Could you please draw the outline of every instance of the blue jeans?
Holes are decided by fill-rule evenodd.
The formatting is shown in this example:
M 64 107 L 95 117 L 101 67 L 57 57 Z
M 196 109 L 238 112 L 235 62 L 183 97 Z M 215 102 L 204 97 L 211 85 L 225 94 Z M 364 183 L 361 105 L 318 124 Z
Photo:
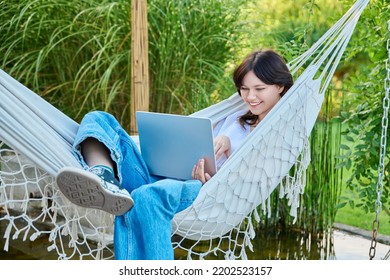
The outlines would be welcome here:
M 80 145 L 86 138 L 92 137 L 97 139 L 105 145 L 110 151 L 112 160 L 116 163 L 116 171 L 121 185 L 130 192 L 134 201 L 134 205 L 130 211 L 123 215 L 115 217 L 114 232 L 114 251 L 116 259 L 173 259 L 174 255 L 171 240 L 172 226 L 171 221 L 175 214 L 191 205 L 197 196 L 202 185 L 200 181 L 196 180 L 183 181 L 158 178 L 151 176 L 138 148 L 131 138 L 112 115 L 104 112 L 91 112 L 84 117 L 81 123 L 73 146 L 75 155 L 84 167 L 88 167 L 81 154 Z

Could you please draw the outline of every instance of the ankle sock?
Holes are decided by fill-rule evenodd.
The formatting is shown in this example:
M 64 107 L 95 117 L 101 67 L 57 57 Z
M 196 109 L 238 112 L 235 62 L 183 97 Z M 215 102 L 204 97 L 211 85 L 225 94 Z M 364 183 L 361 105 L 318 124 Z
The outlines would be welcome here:
M 103 169 L 108 171 L 114 175 L 115 176 L 114 170 L 108 166 L 104 165 L 95 165 L 89 168 L 92 169 Z
M 97 175 L 103 179 L 104 180 L 117 186 L 121 188 L 120 184 L 114 173 L 113 169 L 107 166 L 103 165 L 95 165 L 91 167 L 90 166 L 89 171 Z

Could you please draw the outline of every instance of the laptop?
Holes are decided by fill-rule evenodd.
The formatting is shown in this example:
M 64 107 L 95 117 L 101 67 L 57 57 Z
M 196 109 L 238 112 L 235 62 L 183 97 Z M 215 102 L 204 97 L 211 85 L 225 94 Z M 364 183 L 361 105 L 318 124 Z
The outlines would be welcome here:
M 150 174 L 170 178 L 184 180 L 188 180 L 192 179 L 192 170 L 201 158 L 205 158 L 205 171 L 212 176 L 216 173 L 216 162 L 214 153 L 213 134 L 211 120 L 206 118 L 149 112 L 137 111 L 136 115 L 139 137 L 139 142 L 142 156 L 148 167 Z

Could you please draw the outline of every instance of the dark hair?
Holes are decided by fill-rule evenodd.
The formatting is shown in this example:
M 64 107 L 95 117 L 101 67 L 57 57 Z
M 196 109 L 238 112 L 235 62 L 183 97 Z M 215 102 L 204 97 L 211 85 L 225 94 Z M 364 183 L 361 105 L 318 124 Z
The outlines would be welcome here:
M 235 70 L 233 74 L 233 80 L 237 89 L 239 94 L 241 95 L 240 90 L 244 77 L 248 72 L 253 71 L 256 76 L 264 83 L 270 85 L 277 85 L 284 88 L 280 95 L 282 97 L 293 84 L 293 79 L 284 59 L 284 58 L 274 51 L 272 50 L 258 50 L 249 54 L 244 60 Z M 243 125 L 245 123 L 252 125 L 256 123 L 258 116 L 253 114 L 249 111 L 241 117 L 239 122 Z

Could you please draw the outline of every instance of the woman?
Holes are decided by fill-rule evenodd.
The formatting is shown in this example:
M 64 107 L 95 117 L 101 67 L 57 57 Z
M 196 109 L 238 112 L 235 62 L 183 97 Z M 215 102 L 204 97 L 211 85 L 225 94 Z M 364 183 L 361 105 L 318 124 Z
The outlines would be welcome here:
M 174 255 L 171 243 L 171 222 L 175 214 L 191 205 L 203 184 L 212 177 L 204 171 L 204 160 L 200 159 L 192 171 L 193 180 L 184 181 L 156 178 L 150 175 L 146 165 L 136 145 L 112 115 L 102 112 L 93 112 L 86 115 L 81 123 L 74 144 L 75 154 L 85 169 L 67 167 L 60 170 L 56 178 L 57 184 L 66 197 L 77 205 L 100 209 L 115 215 L 114 241 L 115 259 L 173 259 Z M 214 144 L 218 169 L 226 160 L 243 142 L 249 134 L 268 113 L 293 84 L 292 77 L 282 57 L 272 50 L 261 50 L 250 53 L 234 71 L 233 79 L 238 92 L 248 108 L 233 114 L 216 124 L 214 131 Z

